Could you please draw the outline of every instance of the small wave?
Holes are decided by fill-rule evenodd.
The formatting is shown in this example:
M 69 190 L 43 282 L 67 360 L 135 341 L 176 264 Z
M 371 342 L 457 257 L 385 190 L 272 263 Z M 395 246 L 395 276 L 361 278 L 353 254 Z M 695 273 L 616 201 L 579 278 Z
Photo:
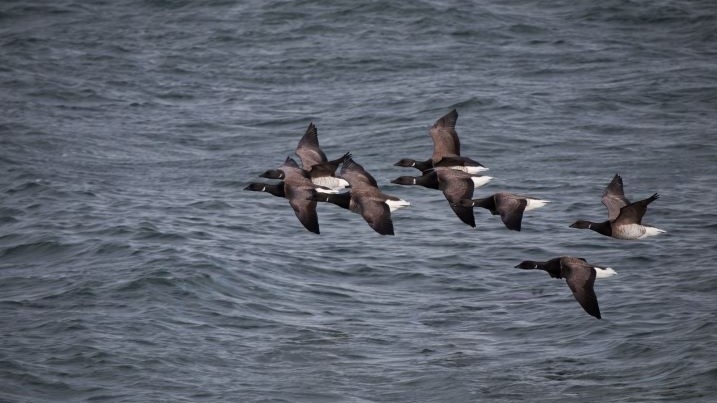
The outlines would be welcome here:
M 183 241 L 188 238 L 181 234 L 161 231 L 154 225 L 148 222 L 143 222 L 136 231 L 132 239 L 139 240 L 164 241 Z
M 204 201 L 200 201 L 192 203 L 188 206 L 204 210 L 221 210 L 230 209 L 232 206 L 225 202 L 217 200 L 208 200 Z
M 33 242 L 21 244 L 9 247 L 0 253 L 0 257 L 11 259 L 18 259 L 30 256 L 34 257 L 41 256 L 55 255 L 67 252 L 72 250 L 78 245 L 74 244 L 66 244 L 56 241 L 40 241 L 36 242 Z

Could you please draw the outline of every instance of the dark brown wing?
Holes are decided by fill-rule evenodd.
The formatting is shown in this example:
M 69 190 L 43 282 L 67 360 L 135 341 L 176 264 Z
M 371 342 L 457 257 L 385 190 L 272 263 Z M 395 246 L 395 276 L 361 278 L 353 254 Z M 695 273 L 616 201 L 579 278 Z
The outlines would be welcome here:
M 311 122 L 302 138 L 300 140 L 295 151 L 296 154 L 301 160 L 303 168 L 307 170 L 313 166 L 327 161 L 326 155 L 324 153 L 320 148 L 318 138 L 317 127 Z
M 577 259 L 561 259 L 562 269 L 562 273 L 575 298 L 587 313 L 599 319 L 601 318 L 599 307 L 596 295 L 594 291 L 594 283 L 596 276 L 596 272 L 594 268 L 588 264 Z
M 460 204 L 460 200 L 465 199 L 472 199 L 474 190 L 474 185 L 470 174 L 448 168 L 436 168 L 435 172 L 438 176 L 439 188 L 443 193 L 449 204 L 454 212 L 463 222 L 475 228 L 475 221 L 473 207 L 465 207 Z
M 357 197 L 355 200 L 359 207 L 359 211 L 361 215 L 371 228 L 381 235 L 394 235 L 394 231 L 389 206 L 385 203 L 381 201 L 372 199 L 369 197 Z
M 357 163 L 349 156 L 343 163 L 340 173 L 341 177 L 348 181 L 352 188 L 357 188 L 369 186 L 372 187 L 378 187 L 376 180 L 359 164 Z
M 285 194 L 298 219 L 306 229 L 319 235 L 319 226 L 316 208 L 317 203 L 316 200 L 308 200 L 313 197 L 315 191 L 311 188 L 312 187 L 288 184 L 285 181 Z
M 622 178 L 616 173 L 614 177 L 603 193 L 601 201 L 608 209 L 608 219 L 612 220 L 616 219 L 620 212 L 620 209 L 630 203 L 624 194 Z
M 511 230 L 520 231 L 522 222 L 523 213 L 527 204 L 527 200 L 521 197 L 517 197 L 513 195 L 505 193 L 498 193 L 494 195 L 496 209 L 500 215 L 503 222 L 506 227 Z
M 475 228 L 475 219 L 474 212 L 472 207 L 465 207 L 458 204 L 454 204 L 449 202 L 451 208 L 461 221 L 470 226 Z
M 438 161 L 446 155 L 460 155 L 460 142 L 455 128 L 458 116 L 457 112 L 455 109 L 450 112 L 439 119 L 438 119 L 429 132 L 432 138 L 434 145 L 434 149 L 432 159 L 434 163 Z
M 436 168 L 435 171 L 437 173 L 439 184 L 439 189 L 442 190 L 447 200 L 452 203 L 458 203 L 462 199 L 472 199 L 474 190 L 474 183 L 471 175 L 464 172 L 447 168 Z
M 646 211 L 647 206 L 653 201 L 658 199 L 659 195 L 656 193 L 650 197 L 630 204 L 620 209 L 620 212 L 614 222 L 616 226 L 632 224 L 641 224 L 641 221 Z

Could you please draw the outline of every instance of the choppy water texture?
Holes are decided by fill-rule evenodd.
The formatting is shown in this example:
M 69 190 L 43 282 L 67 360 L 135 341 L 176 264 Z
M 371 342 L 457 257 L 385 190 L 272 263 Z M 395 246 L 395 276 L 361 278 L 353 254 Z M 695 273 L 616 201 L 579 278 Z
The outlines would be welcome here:
M 35 2 L 22 0 L 0 4 L 0 167 L 0 402 L 110 401 L 312 402 L 713 401 L 717 388 L 717 266 L 717 196 L 717 7 L 713 1 L 665 1 L 395 2 L 225 1 Z M 394 213 L 395 237 L 378 236 L 357 216 L 331 205 L 319 205 L 321 236 L 302 229 L 285 200 L 241 189 L 265 170 L 279 165 L 292 151 L 310 120 L 318 125 L 321 145 L 332 159 L 349 150 L 378 180 L 386 192 L 409 200 L 413 206 Z M 429 125 L 452 108 L 458 108 L 462 153 L 486 164 L 495 180 L 475 194 L 507 190 L 551 200 L 550 206 L 526 213 L 521 233 L 509 231 L 484 210 L 477 211 L 477 230 L 459 223 L 438 191 L 389 184 L 392 178 L 415 172 L 391 165 L 400 158 L 430 156 Z M 645 221 L 669 232 L 645 241 L 620 241 L 567 227 L 578 218 L 601 220 L 606 215 L 599 196 L 616 171 L 623 175 L 627 196 L 635 201 L 657 192 L 663 196 L 649 207 Z M 618 270 L 618 275 L 595 284 L 604 319 L 596 320 L 581 310 L 563 281 L 513 267 L 524 259 L 544 260 L 570 254 Z

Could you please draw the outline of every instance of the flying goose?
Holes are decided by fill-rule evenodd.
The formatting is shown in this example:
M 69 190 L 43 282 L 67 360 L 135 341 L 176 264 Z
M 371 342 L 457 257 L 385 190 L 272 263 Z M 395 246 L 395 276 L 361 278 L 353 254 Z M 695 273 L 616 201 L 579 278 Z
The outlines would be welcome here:
M 571 228 L 586 229 L 590 229 L 603 235 L 619 239 L 632 240 L 655 236 L 665 232 L 664 230 L 651 226 L 642 224 L 642 219 L 645 214 L 648 205 L 659 198 L 659 194 L 656 193 L 648 198 L 633 203 L 629 203 L 628 199 L 624 197 L 622 178 L 617 174 L 606 188 L 601 199 L 603 204 L 608 208 L 608 220 L 596 223 L 586 220 L 579 220 L 570 225 Z
M 582 258 L 564 256 L 552 259 L 546 262 L 540 262 L 528 260 L 522 262 L 514 267 L 528 270 L 533 269 L 545 270 L 552 278 L 565 278 L 567 284 L 571 290 L 574 297 L 587 313 L 601 320 L 600 311 L 597 298 L 594 289 L 594 282 L 596 278 L 608 277 L 616 274 L 615 270 L 608 267 L 604 268 L 588 264 L 586 260 Z
M 499 192 L 487 197 L 474 199 L 464 199 L 459 201 L 459 205 L 465 207 L 481 207 L 487 209 L 494 215 L 500 215 L 503 223 L 510 230 L 520 231 L 524 211 L 528 211 L 543 206 L 550 201 L 524 196 L 520 196 L 506 192 Z

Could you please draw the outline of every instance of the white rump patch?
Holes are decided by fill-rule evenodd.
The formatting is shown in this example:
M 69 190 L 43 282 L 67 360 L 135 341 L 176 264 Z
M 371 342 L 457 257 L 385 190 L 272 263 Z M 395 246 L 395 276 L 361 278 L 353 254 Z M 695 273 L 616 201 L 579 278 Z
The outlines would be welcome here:
M 666 231 L 661 229 L 655 228 L 657 227 L 644 226 L 645 230 L 644 234 L 641 238 L 649 237 L 658 235 L 662 233 L 666 233 Z
M 481 187 L 487 184 L 494 177 L 486 176 L 473 176 L 471 178 L 474 184 L 474 187 L 477 188 Z
M 459 166 L 455 165 L 457 166 L 449 166 L 448 168 L 472 174 L 477 174 L 481 172 L 489 170 L 488 169 L 488 168 L 480 166 Z
M 315 190 L 319 193 L 334 194 L 338 194 L 339 192 L 338 190 L 322 187 L 316 187 Z
M 349 183 L 345 179 L 336 177 L 328 176 L 324 176 L 320 177 L 316 177 L 311 179 L 312 183 L 316 185 L 321 186 L 335 190 L 341 190 L 345 188 L 349 187 Z
M 525 211 L 527 211 L 539 208 L 544 206 L 545 204 L 551 202 L 547 200 L 544 200 L 527 198 L 527 204 L 525 208 Z
M 617 274 L 617 272 L 613 269 L 609 267 L 603 268 L 595 266 L 592 267 L 596 270 L 596 278 L 603 278 L 610 277 Z
M 391 212 L 407 206 L 411 206 L 409 202 L 404 200 L 387 200 L 384 202 L 388 205 Z

